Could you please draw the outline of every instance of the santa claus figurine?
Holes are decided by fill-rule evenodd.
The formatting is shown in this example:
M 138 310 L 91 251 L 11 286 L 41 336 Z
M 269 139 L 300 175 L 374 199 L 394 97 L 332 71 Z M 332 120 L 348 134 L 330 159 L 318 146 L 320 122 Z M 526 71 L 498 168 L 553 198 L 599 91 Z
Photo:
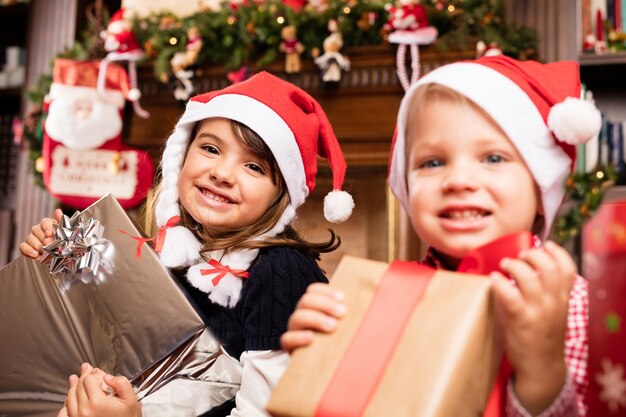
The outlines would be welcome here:
M 133 109 L 138 116 L 145 118 L 150 116 L 140 105 L 139 101 L 141 94 L 137 86 L 136 62 L 144 58 L 145 54 L 139 45 L 132 31 L 132 24 L 127 15 L 126 9 L 122 8 L 112 15 L 106 30 L 100 34 L 104 40 L 104 48 L 108 52 L 106 57 L 101 61 L 100 70 L 97 87 L 100 93 L 104 94 L 107 67 L 111 61 L 124 61 L 128 62 L 128 71 L 132 88 L 129 97 L 133 104 Z
M 154 170 L 152 159 L 146 152 L 124 145 L 122 141 L 122 115 L 124 106 L 132 90 L 125 69 L 119 65 L 111 64 L 104 79 L 104 96 L 96 90 L 96 84 L 99 79 L 99 61 L 77 61 L 59 58 L 54 63 L 53 80 L 50 90 L 44 101 L 43 111 L 47 114 L 44 125 L 43 153 L 43 178 L 48 191 L 65 205 L 82 210 L 111 192 L 125 209 L 137 206 L 144 200 L 153 180 Z
M 389 8 L 389 19 L 384 27 L 391 32 L 388 38 L 388 41 L 399 45 L 396 58 L 397 70 L 400 82 L 406 91 L 412 83 L 419 79 L 420 73 L 419 54 L 418 45 L 424 45 L 433 43 L 436 39 L 438 34 L 436 28 L 430 26 L 428 20 L 426 12 L 419 0 L 398 0 L 398 6 Z M 405 59 L 407 44 L 410 48 L 411 54 L 411 66 L 412 72 L 410 82 L 409 80 L 405 63 Z
M 343 46 L 343 39 L 341 33 L 337 31 L 330 35 L 325 39 L 323 45 L 324 53 L 313 61 L 318 65 L 322 73 L 322 79 L 327 86 L 334 87 L 340 82 L 342 75 L 342 71 L 350 71 L 350 59 L 339 52 Z

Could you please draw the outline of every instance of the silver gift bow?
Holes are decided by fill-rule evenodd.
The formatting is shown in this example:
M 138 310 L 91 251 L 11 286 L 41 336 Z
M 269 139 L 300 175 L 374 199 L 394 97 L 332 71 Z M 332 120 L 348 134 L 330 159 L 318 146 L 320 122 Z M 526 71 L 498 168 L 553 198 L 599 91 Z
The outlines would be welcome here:
M 109 241 L 103 238 L 104 228 L 98 220 L 91 218 L 85 221 L 80 217 L 80 212 L 76 212 L 71 218 L 63 214 L 60 225 L 54 225 L 56 239 L 43 247 L 44 253 L 40 259 L 41 263 L 49 264 L 50 273 L 57 278 L 61 278 L 62 289 L 68 289 L 71 284 L 77 280 L 88 283 L 96 279 L 100 280 L 104 278 L 103 272 L 111 272 L 111 266 L 109 260 L 111 256 L 107 254 L 112 248 Z

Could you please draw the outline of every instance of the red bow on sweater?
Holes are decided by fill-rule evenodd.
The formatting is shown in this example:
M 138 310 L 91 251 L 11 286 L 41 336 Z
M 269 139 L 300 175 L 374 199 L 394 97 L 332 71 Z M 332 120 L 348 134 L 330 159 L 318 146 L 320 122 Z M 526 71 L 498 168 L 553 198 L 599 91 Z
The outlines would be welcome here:
M 212 279 L 213 286 L 217 286 L 223 277 L 228 273 L 237 276 L 241 278 L 248 278 L 250 273 L 245 270 L 241 269 L 231 269 L 229 266 L 221 264 L 220 262 L 214 259 L 212 259 L 207 263 L 213 267 L 213 269 L 201 269 L 200 271 L 203 276 L 217 273 L 218 275 Z
M 138 236 L 132 236 L 127 232 L 123 230 L 119 229 L 120 232 L 125 234 L 138 241 L 135 255 L 138 259 L 141 255 L 141 251 L 143 243 L 151 241 L 154 241 L 155 252 L 160 253 L 162 250 L 164 241 L 166 234 L 167 229 L 175 226 L 182 220 L 180 216 L 172 216 L 167 222 L 166 224 L 160 227 L 155 237 L 149 238 L 142 237 Z

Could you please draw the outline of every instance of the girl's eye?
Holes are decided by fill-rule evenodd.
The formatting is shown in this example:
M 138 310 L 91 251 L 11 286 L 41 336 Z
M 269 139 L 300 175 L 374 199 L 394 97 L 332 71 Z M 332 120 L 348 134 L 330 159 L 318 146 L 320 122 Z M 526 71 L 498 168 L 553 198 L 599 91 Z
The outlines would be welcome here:
M 490 154 L 485 158 L 485 162 L 490 163 L 500 163 L 505 161 L 505 160 L 501 155 L 495 154 Z
M 429 159 L 419 164 L 418 168 L 423 169 L 435 168 L 439 167 L 443 165 L 443 161 L 436 159 Z
M 250 169 L 261 174 L 264 174 L 264 169 L 259 165 L 255 163 L 249 163 L 245 165 Z
M 208 144 L 206 144 L 201 146 L 202 149 L 209 153 L 218 155 L 219 154 L 219 150 L 215 146 Z

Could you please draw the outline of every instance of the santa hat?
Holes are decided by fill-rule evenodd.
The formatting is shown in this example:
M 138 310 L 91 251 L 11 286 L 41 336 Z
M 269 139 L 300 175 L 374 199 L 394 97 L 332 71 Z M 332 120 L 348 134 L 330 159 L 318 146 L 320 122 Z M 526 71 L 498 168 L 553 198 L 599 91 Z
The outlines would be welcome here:
M 346 170 L 345 160 L 329 121 L 319 104 L 303 90 L 266 72 L 262 72 L 247 80 L 220 90 L 204 94 L 191 98 L 184 113 L 167 142 L 162 159 L 162 179 L 163 189 L 156 206 L 156 221 L 159 228 L 167 227 L 160 258 L 166 266 L 174 267 L 194 264 L 200 260 L 199 252 L 201 245 L 191 231 L 180 225 L 170 227 L 167 222 L 180 215 L 177 183 L 192 130 L 195 124 L 208 118 L 221 117 L 242 123 L 257 133 L 268 146 L 277 162 L 289 194 L 290 204 L 277 224 L 262 237 L 276 236 L 295 218 L 295 209 L 304 203 L 307 196 L 315 187 L 318 155 L 328 159 L 333 175 L 333 190 L 324 199 L 324 215 L 330 222 L 343 222 L 350 216 L 354 204 L 351 195 L 341 190 Z M 218 285 L 213 285 L 211 279 L 197 273 L 202 264 L 190 267 L 188 277 L 192 284 L 210 294 L 211 299 L 221 304 L 235 305 L 242 280 L 234 276 L 222 278 Z M 227 267 L 245 270 L 256 256 L 256 250 L 240 250 L 227 253 L 210 253 L 211 257 L 216 258 Z
M 487 112 L 502 129 L 520 153 L 539 187 L 546 221 L 539 237 L 545 240 L 565 194 L 564 180 L 573 169 L 576 155 L 576 145 L 586 142 L 599 132 L 601 124 L 601 115 L 593 103 L 579 99 L 581 88 L 577 63 L 568 61 L 545 64 L 534 61 L 521 62 L 505 56 L 491 56 L 472 61 L 455 63 L 438 68 L 422 78 L 407 91 L 402 101 L 398 115 L 397 132 L 391 158 L 389 180 L 390 187 L 405 209 L 409 213 L 405 165 L 405 135 L 411 101 L 418 88 L 423 85 L 433 83 L 445 86 L 463 95 Z
M 53 74 L 53 81 L 47 98 L 52 99 L 62 97 L 66 97 L 90 95 L 97 98 L 96 88 L 98 79 L 100 61 L 78 61 L 69 59 L 57 58 L 54 63 Z M 114 103 L 120 108 L 124 107 L 126 100 L 131 100 L 133 95 L 129 79 L 126 70 L 122 67 L 115 64 L 111 64 L 103 79 L 104 89 L 104 97 L 109 101 Z

